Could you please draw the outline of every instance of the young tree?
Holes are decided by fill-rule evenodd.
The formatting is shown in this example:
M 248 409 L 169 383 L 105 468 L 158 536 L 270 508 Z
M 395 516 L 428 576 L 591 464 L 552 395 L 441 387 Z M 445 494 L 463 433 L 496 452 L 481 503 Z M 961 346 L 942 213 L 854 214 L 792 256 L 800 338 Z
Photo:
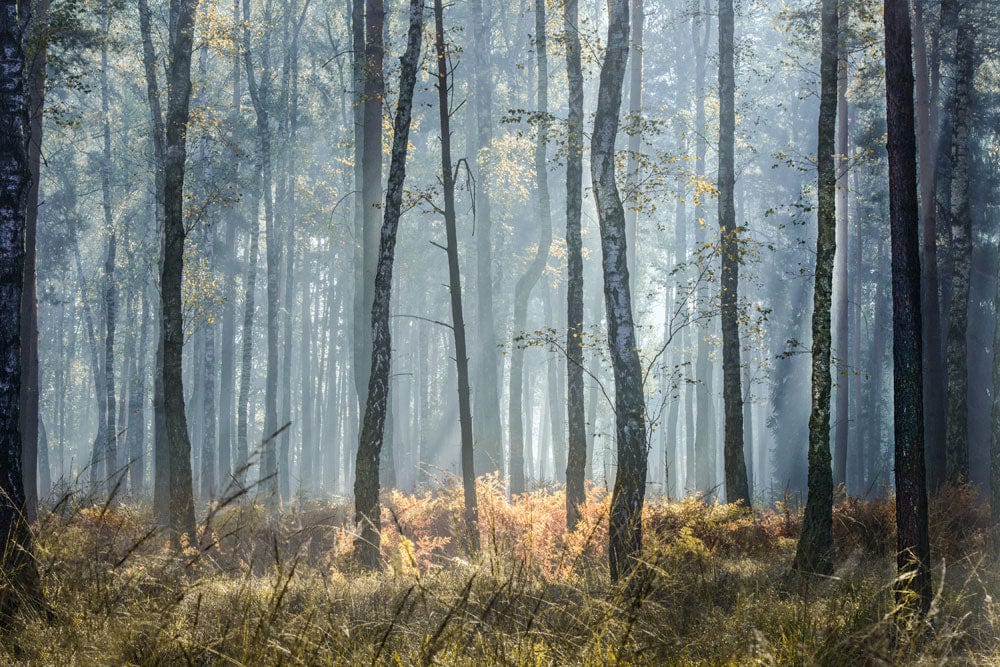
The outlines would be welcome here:
M 892 271 L 895 464 L 898 580 L 900 602 L 926 613 L 932 599 L 923 431 L 921 308 L 918 205 L 916 163 L 917 157 L 914 110 L 914 87 L 909 0 L 885 0 L 884 6 L 889 180 Z
M 190 442 L 185 411 L 182 371 L 182 356 L 184 340 L 183 313 L 181 289 L 183 272 L 185 231 L 184 218 L 184 188 L 187 128 L 189 117 L 191 87 L 191 67 L 197 0 L 170 0 L 170 13 L 174 20 L 167 77 L 168 99 L 165 128 L 164 211 L 164 248 L 161 275 L 161 318 L 163 329 L 163 359 L 162 374 L 167 441 L 169 445 L 169 525 L 176 539 L 186 534 L 192 542 L 195 537 L 194 505 Z
M 741 386 L 741 358 L 738 303 L 739 295 L 740 229 L 737 224 L 734 199 L 735 177 L 735 49 L 734 45 L 735 15 L 733 0 L 719 0 L 719 53 L 720 131 L 718 187 L 719 191 L 719 217 L 722 272 L 720 302 L 723 349 L 724 453 L 726 496 L 728 502 L 742 502 L 748 510 L 751 506 L 751 502 L 744 448 L 743 393 Z
M 837 0 L 822 0 L 821 19 L 822 38 L 820 71 L 821 85 L 817 156 L 818 178 L 818 224 L 813 315 L 812 320 L 812 404 L 809 422 L 808 473 L 808 495 L 802 531 L 798 544 L 793 568 L 801 571 L 823 574 L 831 574 L 833 567 L 832 519 L 833 489 L 830 446 L 831 360 L 831 301 L 833 265 L 836 249 L 836 191 L 835 142 L 837 107 L 837 76 L 839 16 Z
M 478 510 L 477 506 L 473 443 L 473 420 L 470 401 L 469 367 L 462 299 L 455 203 L 455 177 L 451 154 L 451 143 L 449 85 L 449 60 L 445 45 L 442 0 L 434 0 L 435 39 L 440 127 L 443 193 L 449 275 L 449 286 L 452 316 L 452 332 L 454 337 L 461 440 L 461 466 L 465 507 L 466 537 L 469 550 L 475 554 L 479 549 Z
M 371 372 L 368 384 L 368 393 L 357 453 L 355 486 L 355 522 L 359 531 L 354 544 L 355 557 L 364 569 L 378 569 L 380 562 L 380 545 L 379 460 L 383 443 L 389 390 L 391 355 L 390 304 L 393 266 L 397 233 L 402 203 L 413 96 L 419 59 L 423 26 L 423 0 L 411 0 L 406 49 L 401 59 L 399 94 L 395 116 L 393 140 L 371 316 L 372 328 Z
M 647 465 L 646 419 L 641 368 L 637 348 L 627 265 L 627 248 L 624 209 L 616 181 L 614 150 L 619 121 L 624 73 L 628 54 L 629 16 L 629 0 L 614 0 L 610 3 L 607 44 L 601 68 L 597 105 L 591 142 L 591 173 L 600 226 L 608 337 L 615 382 L 615 407 L 617 450 L 617 472 L 613 491 L 609 521 L 609 556 L 612 581 L 626 579 L 635 571 L 642 541 L 641 513 L 644 500 Z
M 564 27 L 568 89 L 567 151 L 566 175 L 567 181 L 566 226 L 567 268 L 567 338 L 566 343 L 568 444 L 567 449 L 566 492 L 567 528 L 572 531 L 579 520 L 579 508 L 586 500 L 585 485 L 587 465 L 587 443 L 583 369 L 584 360 L 583 319 L 584 313 L 582 235 L 581 224 L 582 206 L 583 150 L 583 113 L 584 89 L 579 32 L 578 0 L 565 0 L 564 5 Z

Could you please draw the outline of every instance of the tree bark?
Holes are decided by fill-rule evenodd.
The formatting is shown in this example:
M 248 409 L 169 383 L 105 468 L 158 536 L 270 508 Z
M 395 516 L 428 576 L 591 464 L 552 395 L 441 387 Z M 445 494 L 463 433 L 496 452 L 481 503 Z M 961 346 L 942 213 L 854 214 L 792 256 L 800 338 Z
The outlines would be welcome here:
M 948 403 L 945 478 L 947 482 L 955 484 L 969 481 L 968 411 L 968 379 L 967 334 L 972 252 L 971 217 L 969 194 L 969 145 L 971 102 L 974 68 L 974 42 L 967 25 L 966 9 L 961 9 L 959 17 L 959 25 L 957 34 L 956 75 L 952 111 L 952 163 L 951 194 L 951 294 L 947 348 Z
M 821 92 L 818 131 L 817 165 L 818 169 L 818 223 L 814 296 L 812 323 L 812 401 L 809 424 L 808 473 L 808 496 L 802 530 L 793 567 L 804 572 L 830 574 L 833 570 L 832 514 L 833 496 L 830 444 L 830 409 L 832 382 L 830 367 L 831 357 L 831 299 L 834 259 L 836 252 L 836 187 L 835 144 L 837 105 L 838 32 L 839 28 L 838 0 L 822 0 Z
M 0 8 L 0 55 L 4 84 L 0 89 L 0 237 L 0 395 L 0 500 L 0 565 L 5 575 L 0 591 L 0 625 L 7 629 L 19 607 L 41 596 L 37 569 L 32 554 L 31 533 L 24 513 L 26 500 L 22 472 L 22 439 L 20 424 L 22 347 L 21 342 L 25 251 L 24 236 L 31 181 L 28 153 L 30 115 L 28 83 L 26 79 L 26 59 L 17 0 L 6 0 Z
M 614 147 L 618 126 L 625 66 L 628 54 L 629 14 L 628 0 L 612 0 L 609 10 L 607 47 L 601 69 L 597 106 L 591 143 L 591 172 L 600 226 L 605 300 L 609 344 L 615 382 L 615 407 L 617 446 L 617 471 L 609 516 L 609 561 L 612 581 L 627 580 L 637 567 L 642 541 L 641 515 L 645 492 L 647 443 L 642 374 L 637 348 L 628 275 L 625 214 L 615 177 Z
M 923 385 L 924 399 L 924 423 L 928 481 L 931 491 L 936 490 L 944 480 L 945 455 L 947 383 L 942 355 L 942 337 L 937 250 L 938 241 L 935 142 L 937 127 L 936 100 L 931 99 L 932 78 L 925 32 L 924 10 L 927 0 L 914 0 L 914 55 L 916 79 L 915 96 L 918 133 L 919 181 L 922 234 L 922 295 L 924 375 Z
M 165 127 L 164 222 L 164 251 L 161 278 L 161 314 L 164 343 L 162 374 L 167 440 L 169 444 L 169 503 L 170 527 L 177 540 L 186 535 L 193 544 L 195 538 L 191 451 L 184 402 L 182 371 L 182 356 L 184 336 L 181 289 L 184 259 L 183 255 L 185 235 L 183 202 L 186 149 L 186 137 L 191 91 L 191 64 L 197 0 L 171 0 L 171 16 L 176 16 L 168 72 L 168 104 Z
M 43 137 L 43 116 L 45 95 L 48 36 L 48 21 L 50 0 L 35 0 L 31 5 L 31 15 L 24 36 L 28 52 L 28 110 L 29 116 L 27 153 L 30 181 L 27 197 L 24 237 L 25 248 L 24 269 L 25 273 L 21 308 L 22 382 L 20 425 L 22 440 L 22 460 L 26 501 L 25 507 L 26 517 L 29 522 L 35 521 L 39 496 L 45 498 L 49 493 L 42 480 L 51 474 L 36 457 L 42 455 L 39 449 L 39 390 L 36 249 L 36 236 L 39 202 L 39 189 L 41 170 L 41 149 Z
M 892 260 L 895 464 L 897 536 L 897 604 L 903 607 L 913 606 L 923 613 L 929 609 L 932 597 L 923 432 L 921 309 L 918 205 L 911 32 L 908 0 L 886 0 L 884 6 L 890 211 Z
M 630 278 L 630 289 L 633 294 L 637 293 L 638 275 L 638 208 L 640 199 L 638 191 L 639 170 L 638 161 L 642 138 L 641 121 L 643 94 L 643 52 L 644 0 L 631 0 L 631 46 L 629 54 L 629 115 L 634 127 L 628 138 L 628 154 L 626 168 L 626 191 L 633 200 L 626 210 L 626 229 L 629 252 L 628 267 Z
M 354 542 L 355 557 L 364 569 L 377 569 L 380 564 L 380 546 L 379 459 L 383 442 L 389 390 L 391 355 L 390 307 L 393 263 L 402 201 L 414 87 L 419 60 L 423 23 L 423 0 L 411 0 L 406 49 L 401 59 L 399 94 L 394 122 L 393 141 L 371 315 L 373 344 L 371 353 L 367 400 L 358 447 L 354 490 L 355 502 L 355 522 L 359 533 Z M 377 61 L 381 64 L 381 50 Z
M 566 221 L 567 270 L 567 326 L 566 349 L 568 443 L 567 447 L 566 494 L 567 529 L 573 531 L 579 520 L 579 508 L 586 500 L 585 486 L 587 463 L 586 417 L 583 372 L 585 343 L 583 336 L 584 317 L 582 235 L 582 191 L 584 139 L 583 134 L 583 116 L 584 88 L 579 30 L 579 0 L 565 0 L 564 5 L 564 26 L 568 91 L 567 145 L 566 169 L 567 186 Z
M 723 354 L 724 444 L 724 460 L 727 502 L 742 502 L 747 509 L 752 508 L 744 449 L 743 396 L 741 384 L 741 347 L 739 329 L 739 266 L 741 261 L 740 230 L 736 220 L 734 193 L 735 181 L 735 49 L 734 45 L 735 13 L 732 0 L 720 0 L 719 37 L 720 138 L 719 153 L 719 214 L 721 262 L 722 268 L 720 301 Z

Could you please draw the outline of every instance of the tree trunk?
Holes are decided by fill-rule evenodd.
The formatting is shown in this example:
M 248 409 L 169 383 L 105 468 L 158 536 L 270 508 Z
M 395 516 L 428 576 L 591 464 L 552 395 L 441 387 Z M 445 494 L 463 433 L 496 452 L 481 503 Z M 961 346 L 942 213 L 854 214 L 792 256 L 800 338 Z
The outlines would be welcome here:
M 844 44 L 846 28 L 848 24 L 848 3 L 844 0 L 838 8 L 840 25 L 845 27 L 840 32 L 840 41 L 838 53 L 836 179 L 836 253 L 834 259 L 834 277 L 833 292 L 836 329 L 836 352 L 835 356 L 836 390 L 834 427 L 835 433 L 833 480 L 835 486 L 847 483 L 848 438 L 850 396 L 849 331 L 848 294 L 849 234 L 848 167 L 849 135 L 847 90 L 849 79 L 847 52 Z
M 170 526 L 176 540 L 185 534 L 194 543 L 194 510 L 190 443 L 184 404 L 182 372 L 182 356 L 184 336 L 181 287 L 183 271 L 185 234 L 183 203 L 187 130 L 191 88 L 191 64 L 197 0 L 171 0 L 171 16 L 176 16 L 168 72 L 168 104 L 165 127 L 166 131 L 164 193 L 164 252 L 161 279 L 161 306 L 164 344 L 162 374 L 167 440 L 169 444 L 169 504 Z
M 808 497 L 802 530 L 793 567 L 808 573 L 829 574 L 833 571 L 832 513 L 833 495 L 830 444 L 830 405 L 832 382 L 830 367 L 831 355 L 831 297 L 834 259 L 836 252 L 836 183 L 835 146 L 837 99 L 839 14 L 837 0 L 822 0 L 821 92 L 818 131 L 817 163 L 818 167 L 818 224 L 813 314 L 812 319 L 812 402 L 809 423 L 809 448 Z
M 423 0 L 411 0 L 406 50 L 401 60 L 399 95 L 395 117 L 393 141 L 371 315 L 373 346 L 371 352 L 368 393 L 357 454 L 356 477 L 354 488 L 356 528 L 359 532 L 354 544 L 355 555 L 361 567 L 371 570 L 380 567 L 380 546 L 379 459 L 383 442 L 389 390 L 391 351 L 390 307 L 393 263 L 398 225 L 401 211 L 413 94 L 419 60 L 423 23 Z M 381 64 L 381 49 L 377 61 Z
M 609 516 L 609 560 L 612 581 L 627 580 L 637 567 L 642 539 L 641 515 L 645 492 L 646 468 L 646 428 L 641 366 L 638 355 L 628 275 L 625 214 L 615 177 L 614 148 L 618 125 L 625 66 L 628 54 L 629 14 L 628 0 L 615 0 L 610 4 L 607 47 L 601 69 L 597 106 L 591 144 L 591 173 L 600 226 L 609 347 L 614 372 L 617 449 L 617 471 Z
M 741 502 L 750 510 L 751 502 L 744 451 L 743 394 L 741 384 L 741 349 L 739 329 L 739 302 L 740 228 L 737 224 L 734 198 L 735 176 L 735 83 L 734 50 L 735 14 L 732 0 L 720 0 L 719 37 L 720 140 L 719 151 L 719 217 L 721 262 L 722 268 L 720 302 L 723 355 L 724 442 L 724 460 L 727 502 Z
M 482 0 L 469 0 L 469 7 L 471 26 L 469 33 L 475 39 L 471 51 L 474 69 L 472 99 L 475 116 L 475 137 L 472 169 L 480 185 L 476 192 L 476 331 L 477 343 L 475 368 L 477 380 L 474 389 L 474 414 L 476 467 L 477 475 L 499 469 L 502 473 L 504 455 L 501 431 L 499 390 L 497 369 L 500 362 L 494 313 L 492 241 L 492 210 L 489 190 L 485 186 L 486 180 L 478 161 L 479 156 L 492 145 L 492 100 L 493 88 L 491 62 L 491 30 L 490 17 L 483 12 Z
M 713 407 L 713 382 L 714 366 L 709 359 L 708 332 L 697 335 L 695 372 L 697 376 L 695 445 L 696 491 L 704 495 L 711 494 L 715 484 L 717 442 L 714 435 L 716 431 Z M 696 176 L 699 181 L 704 180 L 707 145 L 705 89 L 707 51 L 711 32 L 711 16 L 704 10 L 695 20 L 694 43 L 696 54 L 695 96 L 696 112 Z M 696 244 L 700 249 L 707 242 L 703 208 L 700 198 L 696 198 L 695 213 Z M 700 297 L 702 302 L 709 301 L 707 290 L 703 289 Z M 697 31 L 698 26 L 703 26 L 704 33 L 700 40 Z
M 235 483 L 241 488 L 245 488 L 246 472 L 250 463 L 248 441 L 248 417 L 250 392 L 252 381 L 252 369 L 255 302 L 257 266 L 259 257 L 259 229 L 260 166 L 258 157 L 253 180 L 249 221 L 250 227 L 250 235 L 245 283 L 240 376 L 240 386 L 237 407 L 237 426 L 235 472 Z
M 142 307 L 140 323 L 140 337 L 130 381 L 126 449 L 128 453 L 130 494 L 134 497 L 141 496 L 145 487 L 145 428 L 146 424 L 145 413 L 148 333 L 151 317 L 150 306 L 143 292 L 140 298 Z
M 313 472 L 320 460 L 313 440 L 312 429 L 312 376 L 313 360 L 312 356 L 310 302 L 311 283 L 303 279 L 301 287 L 302 295 L 301 315 L 300 368 L 302 416 L 301 423 L 301 465 L 299 479 L 299 495 L 304 500 L 310 499 L 313 492 Z
M 937 249 L 938 242 L 935 143 L 937 124 L 936 100 L 931 99 L 931 71 L 925 33 L 924 7 L 927 0 L 914 0 L 914 54 L 916 78 L 915 98 L 918 131 L 919 179 L 922 232 L 922 296 L 924 373 L 923 388 L 925 405 L 923 413 L 927 459 L 928 485 L 935 492 L 944 480 L 946 424 L 946 393 L 947 383 L 942 356 L 942 340 Z
M 511 353 L 509 389 L 510 469 L 510 495 L 518 495 L 525 491 L 522 381 L 524 370 L 524 346 L 527 312 L 532 292 L 540 279 L 548 261 L 552 237 L 551 214 L 547 179 L 546 148 L 548 101 L 548 82 L 545 0 L 535 0 L 535 46 L 537 66 L 537 106 L 536 139 L 534 155 L 534 166 L 536 174 L 537 199 L 536 210 L 539 238 L 535 255 L 515 285 L 514 301 L 513 342 Z
M 951 294 L 947 351 L 948 401 L 946 455 L 946 481 L 954 484 L 969 480 L 967 334 L 972 248 L 969 190 L 969 143 L 972 87 L 974 71 L 974 43 L 968 29 L 966 16 L 960 16 L 957 37 L 956 74 L 952 113 L 951 244 Z
M 435 32 L 435 42 L 437 58 L 437 82 L 442 153 L 442 175 L 449 275 L 449 284 L 452 318 L 452 330 L 455 345 L 461 441 L 461 466 L 465 507 L 466 541 L 469 551 L 474 554 L 479 551 L 478 513 L 475 480 L 472 411 L 471 413 L 469 370 L 459 264 L 455 198 L 454 169 L 451 156 L 451 145 L 449 85 L 448 77 L 449 61 L 445 46 L 442 0 L 434 0 Z
M 32 556 L 31 534 L 25 515 L 25 492 L 22 473 L 22 436 L 20 430 L 21 374 L 22 354 L 21 343 L 25 250 L 24 236 L 31 181 L 28 153 L 30 110 L 25 54 L 16 0 L 6 0 L 0 8 L 0 51 L 2 58 L 4 84 L 0 89 L 0 223 L 0 390 L 0 468 L 6 473 L 0 476 L 0 564 L 5 574 L 4 585 L 0 589 L 0 626 L 9 630 L 13 615 L 24 603 L 40 596 L 37 567 Z
M 884 5 L 890 212 L 892 259 L 895 462 L 898 584 L 897 604 L 927 612 L 932 598 L 923 433 L 921 310 L 919 236 L 914 105 L 914 88 L 909 4 L 908 0 L 886 0 Z
M 582 234 L 583 122 L 584 89 L 578 21 L 578 0 L 565 0 L 564 5 L 564 26 L 568 88 L 567 150 L 566 165 L 567 191 L 566 214 L 567 277 L 567 328 L 566 349 L 568 442 L 567 447 L 566 490 L 567 529 L 573 531 L 579 520 L 579 508 L 586 500 L 585 486 L 587 467 L 587 440 L 583 369 L 584 355 L 583 322 L 584 318 Z
M 26 502 L 24 507 L 28 522 L 35 521 L 39 494 L 43 498 L 49 495 L 44 483 L 39 491 L 38 484 L 51 473 L 35 458 L 38 452 L 40 420 L 39 411 L 38 323 L 36 261 L 36 232 L 38 215 L 40 174 L 47 59 L 49 0 L 34 0 L 25 38 L 27 47 L 34 50 L 28 54 L 28 140 L 27 153 L 30 182 L 27 194 L 24 235 L 25 250 L 23 291 L 21 309 L 22 378 L 21 382 L 20 425 L 22 441 L 22 461 Z

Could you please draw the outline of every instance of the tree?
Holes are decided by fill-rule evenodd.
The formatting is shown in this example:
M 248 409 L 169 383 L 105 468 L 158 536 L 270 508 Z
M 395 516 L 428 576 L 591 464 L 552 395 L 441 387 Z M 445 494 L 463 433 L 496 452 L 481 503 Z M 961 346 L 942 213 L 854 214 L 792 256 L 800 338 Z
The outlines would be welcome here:
M 741 386 L 741 358 L 738 303 L 739 293 L 740 229 L 737 225 L 734 198 L 735 176 L 735 84 L 734 49 L 735 15 L 733 0 L 720 0 L 719 33 L 720 142 L 719 149 L 719 217 L 722 273 L 720 303 L 723 350 L 724 454 L 727 502 L 742 502 L 749 510 L 751 502 L 744 448 L 743 393 Z
M 22 349 L 21 344 L 22 319 L 21 304 L 24 291 L 25 227 L 31 178 L 28 157 L 29 119 L 27 68 L 21 21 L 16 0 L 6 0 L 0 7 L 0 50 L 3 76 L 0 88 L 0 184 L 0 280 L 0 447 L 0 587 L 0 625 L 8 627 L 12 616 L 26 600 L 36 600 L 40 595 L 37 570 L 32 553 L 32 541 L 25 511 L 26 502 L 22 472 L 22 445 L 20 427 Z
M 831 299 L 834 259 L 836 252 L 836 191 L 835 142 L 837 107 L 838 32 L 839 20 L 837 0 L 823 0 L 821 22 L 822 39 L 820 72 L 821 84 L 817 158 L 818 178 L 818 199 L 816 259 L 812 323 L 812 402 L 809 422 L 808 473 L 808 496 L 803 524 L 793 567 L 800 571 L 824 574 L 832 573 L 833 566 L 832 519 L 833 489 L 830 446 L 831 360 Z
M 535 46 L 537 65 L 537 112 L 534 163 L 537 189 L 536 214 L 538 222 L 538 244 L 533 258 L 515 284 L 514 299 L 513 328 L 515 339 L 511 355 L 509 383 L 510 474 L 510 491 L 513 496 L 525 492 L 524 428 L 523 410 L 524 346 L 521 341 L 526 325 L 528 307 L 532 292 L 540 279 L 548 262 L 552 237 L 551 213 L 547 180 L 546 143 L 548 104 L 548 76 L 545 1 L 535 0 Z
M 932 600 L 922 413 L 923 405 L 919 226 L 916 163 L 917 157 L 914 111 L 914 87 L 909 0 L 885 0 L 884 7 L 890 211 L 892 261 L 895 464 L 897 538 L 898 601 L 926 613 Z
M 449 287 L 452 317 L 451 329 L 454 338 L 461 438 L 461 462 L 467 542 L 470 551 L 474 553 L 479 551 L 478 510 L 477 505 L 473 442 L 473 421 L 470 398 L 469 368 L 458 251 L 458 243 L 455 204 L 455 177 L 451 154 L 451 143 L 449 85 L 449 59 L 445 47 L 442 0 L 434 0 L 435 39 L 441 146 L 442 176 L 449 276 Z
M 956 48 L 955 79 L 951 113 L 952 123 L 951 220 L 951 295 L 947 344 L 947 378 L 948 382 L 947 433 L 945 456 L 945 481 L 955 484 L 969 480 L 968 405 L 969 389 L 967 339 L 972 254 L 971 215 L 969 192 L 971 101 L 975 63 L 974 40 L 969 30 L 967 6 L 959 11 Z
M 586 501 L 585 484 L 588 459 L 583 371 L 584 357 L 583 321 L 584 317 L 582 236 L 581 226 L 583 162 L 583 113 L 584 89 L 579 32 L 578 0 L 565 0 L 564 5 L 564 26 L 568 88 L 567 154 L 566 160 L 567 198 L 566 208 L 567 284 L 567 337 L 566 341 L 568 438 L 566 478 L 567 528 L 572 531 L 579 520 L 579 506 Z
M 645 407 L 642 382 L 642 371 L 637 350 L 627 263 L 625 212 L 616 181 L 614 155 L 615 139 L 618 131 L 624 73 L 628 54 L 629 16 L 628 0 L 613 0 L 609 7 L 607 46 L 601 68 L 597 105 L 591 142 L 591 173 L 600 226 L 605 304 L 610 352 L 615 382 L 615 409 L 618 467 L 612 496 L 609 523 L 609 559 L 612 582 L 626 579 L 635 571 L 642 542 L 641 514 L 644 498 L 647 466 Z
M 371 373 L 368 383 L 368 393 L 357 453 L 355 487 L 355 522 L 359 532 L 354 544 L 355 557 L 364 569 L 377 569 L 380 563 L 380 547 L 379 460 L 383 443 L 389 391 L 391 356 L 390 308 L 393 265 L 397 233 L 401 211 L 414 88 L 419 59 L 423 26 L 423 0 L 411 0 L 406 49 L 401 59 L 399 94 L 394 121 L 394 132 L 382 227 L 371 317 L 372 327 Z
M 847 153 L 849 149 L 849 132 L 847 91 L 849 72 L 845 37 L 848 20 L 848 4 L 846 0 L 839 5 L 838 81 L 837 89 L 837 145 L 836 170 L 837 178 L 836 201 L 836 251 L 834 261 L 834 280 L 833 289 L 836 355 L 835 356 L 836 394 L 834 426 L 835 436 L 833 479 L 835 485 L 847 484 L 847 475 L 850 386 L 849 375 L 849 317 L 848 310 L 849 294 L 849 217 Z
M 161 274 L 161 318 L 163 330 L 163 355 L 162 376 L 166 433 L 169 455 L 169 525 L 176 539 L 186 535 L 192 542 L 195 537 L 193 487 L 190 453 L 191 448 L 185 411 L 182 371 L 182 357 L 184 337 L 181 288 L 184 262 L 184 188 L 187 126 L 189 117 L 191 87 L 191 65 L 197 0 L 170 0 L 170 15 L 177 18 L 173 25 L 167 81 L 168 87 L 168 101 L 165 126 L 164 201 L 164 247 Z

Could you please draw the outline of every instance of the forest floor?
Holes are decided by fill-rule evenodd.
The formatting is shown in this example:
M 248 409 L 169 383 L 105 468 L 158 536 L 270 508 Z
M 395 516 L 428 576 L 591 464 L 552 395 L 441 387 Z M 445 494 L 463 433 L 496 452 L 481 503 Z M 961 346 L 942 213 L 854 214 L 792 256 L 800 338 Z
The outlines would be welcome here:
M 645 547 L 642 585 L 612 587 L 606 567 L 606 493 L 594 487 L 579 530 L 566 534 L 563 493 L 558 489 L 540 489 L 508 505 L 494 480 L 479 483 L 482 554 L 467 558 L 456 536 L 462 519 L 461 491 L 457 487 L 420 495 L 387 494 L 383 525 L 384 573 L 364 574 L 352 569 L 346 504 L 316 502 L 287 508 L 275 518 L 258 505 L 236 503 L 209 514 L 200 525 L 200 542 L 177 553 L 154 527 L 150 513 L 127 502 L 113 506 L 81 504 L 69 498 L 38 520 L 36 547 L 50 618 L 28 618 L 26 626 L 0 644 L 0 663 L 45 665 L 420 664 L 883 664 L 1000 663 L 1000 559 L 988 545 L 988 512 L 969 489 L 953 489 L 932 503 L 932 529 L 937 595 L 928 618 L 908 624 L 893 620 L 893 508 L 890 501 L 842 501 L 834 514 L 838 564 L 834 577 L 805 577 L 789 573 L 801 511 L 786 504 L 749 516 L 738 508 L 695 500 L 649 502 L 644 519 Z

